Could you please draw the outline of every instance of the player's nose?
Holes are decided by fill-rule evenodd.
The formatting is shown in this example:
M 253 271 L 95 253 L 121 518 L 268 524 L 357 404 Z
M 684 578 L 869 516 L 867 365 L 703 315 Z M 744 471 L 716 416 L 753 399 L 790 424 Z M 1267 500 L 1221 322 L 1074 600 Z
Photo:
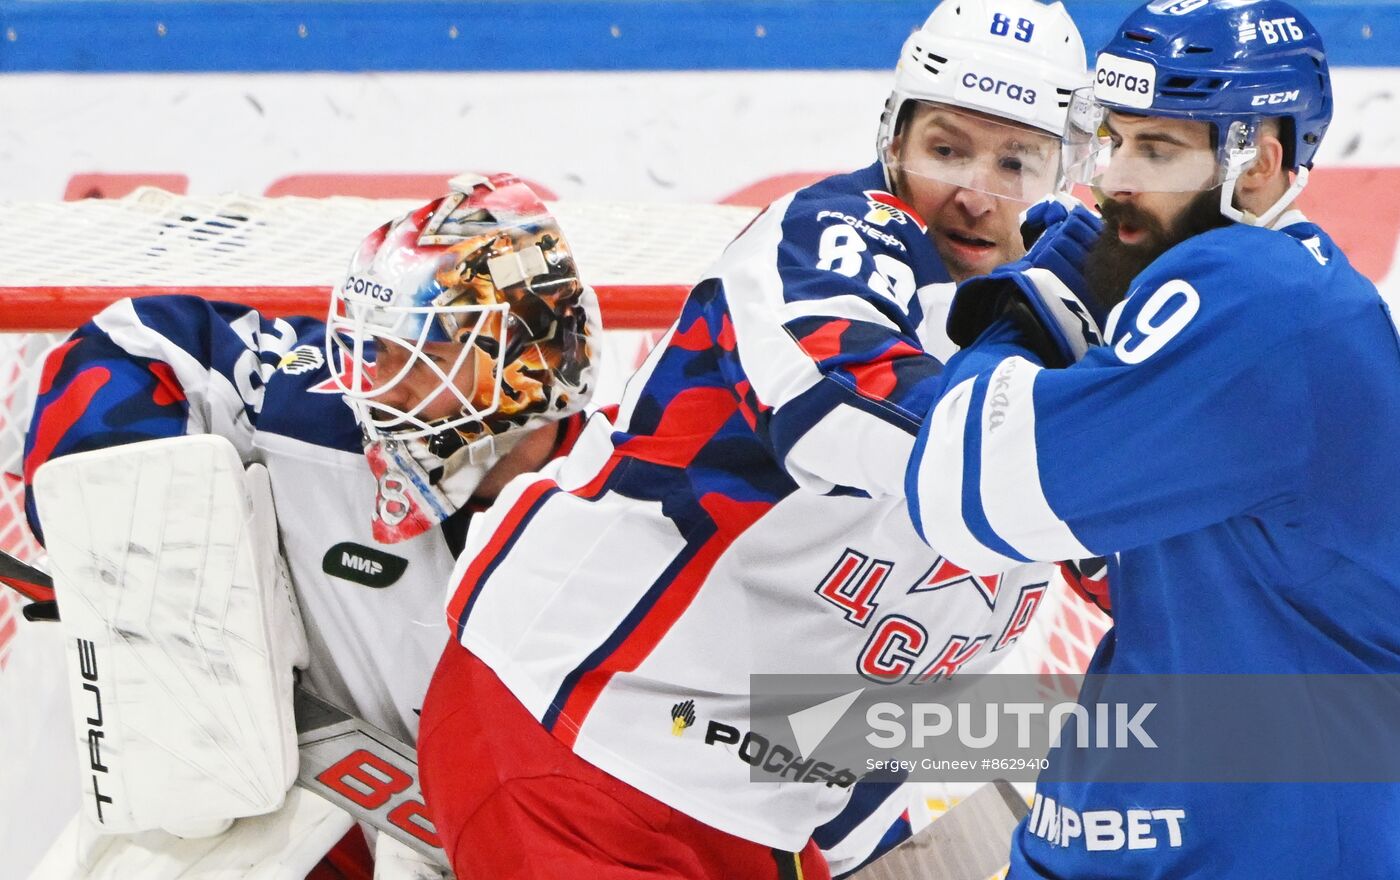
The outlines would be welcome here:
M 1116 201 L 1126 201 L 1137 195 L 1139 187 L 1135 185 L 1132 175 L 1115 164 L 1110 164 L 1099 184 L 1099 189 Z
M 961 188 L 954 195 L 954 201 L 968 217 L 975 219 L 990 213 L 995 209 L 996 198 L 983 190 L 972 188 Z

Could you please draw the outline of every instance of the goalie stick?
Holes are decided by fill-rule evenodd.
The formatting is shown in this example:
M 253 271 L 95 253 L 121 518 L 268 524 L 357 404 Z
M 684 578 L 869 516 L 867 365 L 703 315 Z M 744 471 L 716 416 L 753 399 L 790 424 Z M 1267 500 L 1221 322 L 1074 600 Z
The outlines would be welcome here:
M 446 867 L 450 866 L 425 810 L 418 783 L 415 748 L 297 686 L 294 701 L 299 761 L 297 784 L 331 801 L 358 821 L 364 822 Z M 996 779 L 973 792 L 917 834 L 856 873 L 851 880 L 985 880 L 1006 865 L 1012 833 L 1029 809 L 1011 784 Z M 52 579 L 45 573 L 0 550 L 0 582 L 37 601 L 25 609 L 53 605 L 53 596 Z M 57 612 L 25 616 L 30 619 L 57 620 Z
M 417 777 L 416 753 L 413 747 L 321 699 L 298 684 L 294 700 L 299 759 L 297 784 L 337 805 L 355 819 L 369 825 L 447 868 L 449 863 L 427 816 Z M 0 550 L 0 581 L 35 602 L 25 608 L 26 620 L 58 620 L 51 576 Z
M 26 598 L 37 603 L 54 601 L 54 593 L 51 578 L 43 572 L 0 550 L 0 580 Z
M 298 685 L 294 702 L 299 756 L 297 784 L 336 804 L 356 819 L 369 824 L 444 867 L 451 867 L 428 817 L 419 786 L 415 749 L 381 730 L 323 700 Z

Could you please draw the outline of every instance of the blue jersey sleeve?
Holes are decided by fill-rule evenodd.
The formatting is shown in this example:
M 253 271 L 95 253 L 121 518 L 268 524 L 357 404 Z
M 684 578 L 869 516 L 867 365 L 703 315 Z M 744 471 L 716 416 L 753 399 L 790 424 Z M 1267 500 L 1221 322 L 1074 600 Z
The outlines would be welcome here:
M 907 473 L 912 516 L 924 537 L 957 564 L 977 570 L 1000 570 L 1010 561 L 1078 558 L 1119 552 L 1288 501 L 1302 490 L 1303 466 L 1319 441 L 1309 417 L 1311 387 L 1298 362 L 1321 338 L 1355 320 L 1360 306 L 1321 311 L 1309 291 L 1326 290 L 1343 264 L 1279 232 L 1236 226 L 1209 233 L 1175 247 L 1140 275 L 1126 301 L 1110 317 L 1106 344 L 1066 370 L 1043 370 L 1023 348 L 1010 325 L 998 325 L 950 362 L 937 404 L 919 439 Z
M 184 296 L 163 296 L 121 301 L 107 308 L 48 355 L 43 367 L 34 411 L 26 438 L 23 471 L 27 491 L 39 466 L 54 457 L 129 443 L 190 433 L 218 433 L 230 439 L 241 453 L 248 454 L 267 378 L 296 343 L 299 327 L 316 323 L 311 319 L 267 319 L 247 307 Z M 26 513 L 36 536 L 42 534 L 31 493 L 26 492 Z
M 718 266 L 716 294 L 708 301 L 707 322 L 712 326 L 732 325 L 732 338 L 719 365 L 733 387 L 753 396 L 755 409 L 764 415 L 755 426 L 782 467 L 797 483 L 818 491 L 851 490 L 873 495 L 902 495 L 904 460 L 932 400 L 942 363 L 926 352 L 918 334 L 924 319 L 919 293 L 930 284 L 947 284 L 948 278 L 917 217 L 894 206 L 898 200 L 884 191 L 825 192 L 818 188 L 807 196 L 800 192 L 780 214 L 776 207 L 730 247 Z

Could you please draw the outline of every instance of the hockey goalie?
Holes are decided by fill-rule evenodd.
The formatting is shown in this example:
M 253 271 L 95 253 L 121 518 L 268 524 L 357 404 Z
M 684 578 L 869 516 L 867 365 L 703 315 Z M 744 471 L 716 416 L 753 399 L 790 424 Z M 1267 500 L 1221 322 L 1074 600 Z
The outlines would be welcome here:
M 244 307 L 179 295 L 119 301 L 76 332 L 46 360 L 24 456 L 29 521 L 49 550 L 59 605 L 81 790 L 80 811 L 33 872 L 42 877 L 305 876 L 368 876 L 366 844 L 343 811 L 291 785 L 298 768 L 292 698 L 295 677 L 312 692 L 405 742 L 413 742 L 427 680 L 448 636 L 441 613 L 443 590 L 469 521 L 507 480 L 567 451 L 586 417 L 600 332 L 594 295 L 581 281 L 566 238 L 534 192 L 510 175 L 457 178 L 450 193 L 374 231 L 356 252 L 326 320 L 270 319 Z M 375 876 L 439 877 L 438 865 L 380 833 Z M 371 768 L 341 783 L 376 796 L 384 781 Z
M 582 282 L 562 230 L 529 188 L 510 176 L 454 180 L 454 191 L 372 232 L 356 252 L 327 320 L 270 319 L 242 306 L 171 295 L 118 302 L 84 326 L 47 358 L 26 446 L 29 521 L 48 547 L 58 589 L 67 680 L 63 771 L 36 762 L 0 784 L 7 810 L 31 787 L 73 777 L 75 816 L 53 843 L 37 833 L 34 877 L 369 877 L 371 856 L 376 877 L 438 877 L 439 863 L 381 833 L 364 835 L 345 812 L 292 784 L 299 762 L 291 699 L 294 683 L 405 743 L 417 740 L 419 706 L 449 633 L 441 610 L 449 573 L 471 520 L 509 480 L 568 452 L 588 418 L 607 419 L 610 411 L 587 413 L 601 341 L 594 295 Z M 854 866 L 908 834 L 924 799 L 917 791 L 861 784 L 851 810 L 822 839 L 829 859 Z M 384 768 L 354 766 L 337 779 L 351 798 L 421 840 L 432 836 L 414 789 L 399 789 Z M 0 873 L 21 872 L 32 863 L 7 852 Z

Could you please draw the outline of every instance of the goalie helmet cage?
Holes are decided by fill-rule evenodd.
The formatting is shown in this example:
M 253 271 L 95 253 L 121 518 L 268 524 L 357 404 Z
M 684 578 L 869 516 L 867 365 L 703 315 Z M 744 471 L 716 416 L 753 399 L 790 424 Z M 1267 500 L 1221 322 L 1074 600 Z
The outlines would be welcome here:
M 42 562 L 42 552 L 24 523 L 22 469 L 23 439 L 44 353 L 107 304 L 124 297 L 181 292 L 247 304 L 270 316 L 325 314 L 331 287 L 341 279 L 353 248 L 371 230 L 422 202 L 415 200 L 227 196 L 189 197 L 144 187 L 121 199 L 68 202 L 0 202 L 0 377 L 0 548 L 30 562 Z M 688 288 L 755 215 L 754 209 L 733 206 L 578 202 L 562 201 L 549 204 L 571 244 L 584 280 L 597 290 L 607 330 L 662 330 L 671 323 Z M 1082 672 L 1106 627 L 1106 618 L 1058 583 L 1049 591 L 1011 665 L 1016 670 L 1050 675 Z M 0 607 L 0 633 L 6 629 L 5 607 Z

